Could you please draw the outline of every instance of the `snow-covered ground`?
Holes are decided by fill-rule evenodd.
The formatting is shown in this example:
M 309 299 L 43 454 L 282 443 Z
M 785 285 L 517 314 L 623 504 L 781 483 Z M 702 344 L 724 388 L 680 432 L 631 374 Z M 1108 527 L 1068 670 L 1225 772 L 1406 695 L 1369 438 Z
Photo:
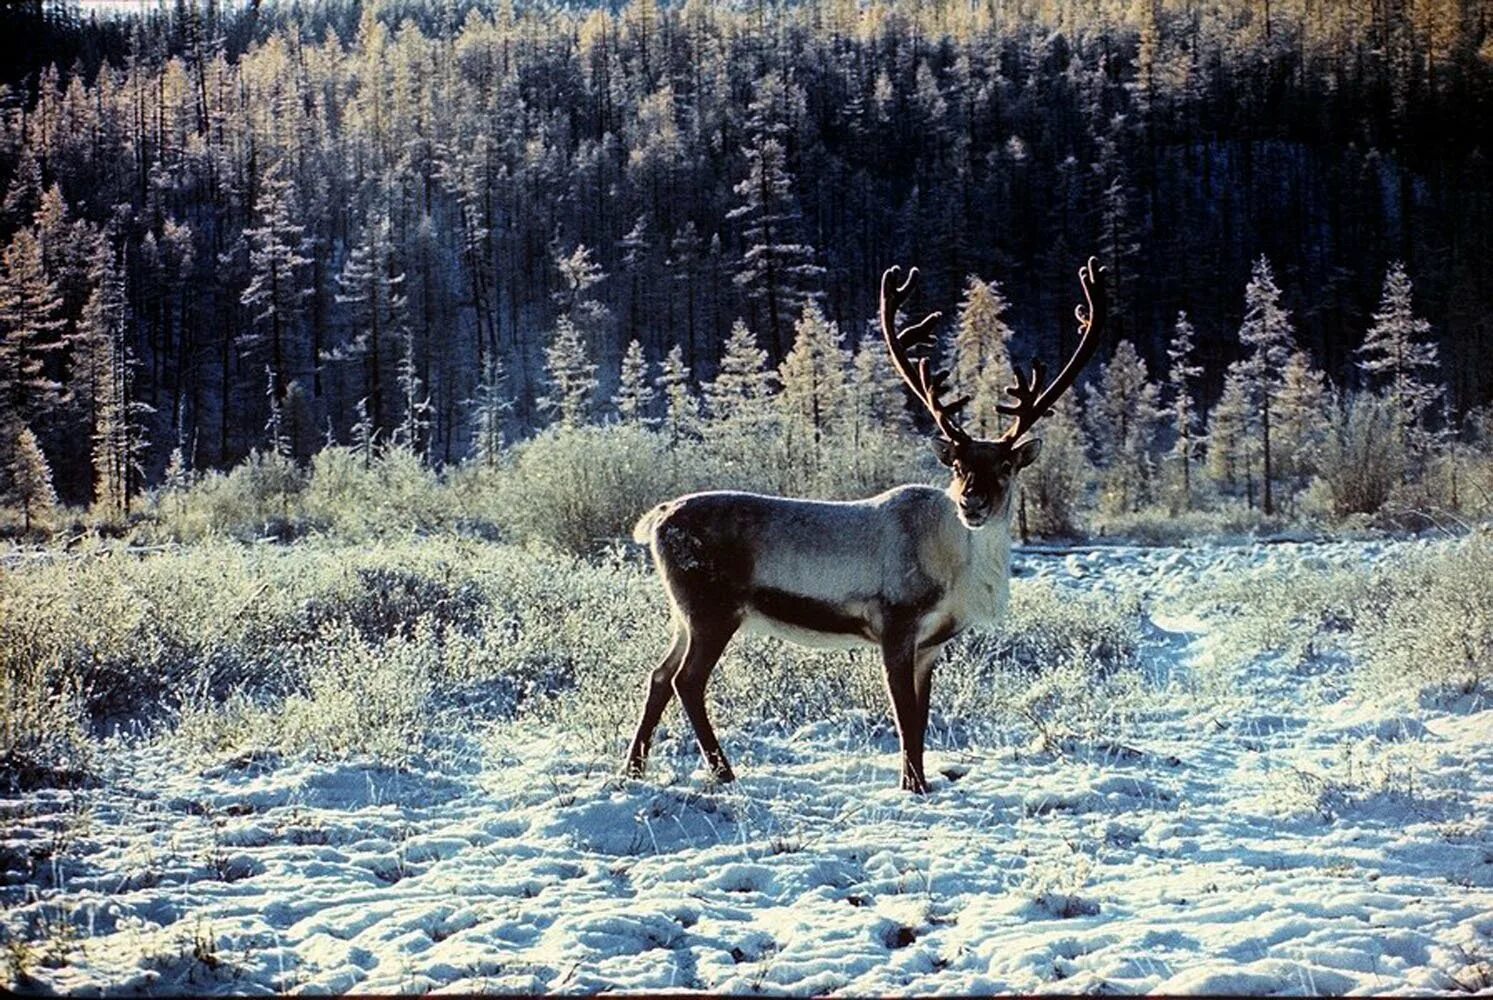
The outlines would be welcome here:
M 1493 710 L 1472 703 L 1449 709 L 1358 702 L 1344 678 L 1352 663 L 1328 660 L 1300 670 L 1263 656 L 1243 667 L 1236 701 L 1199 697 L 1196 677 L 1217 655 L 1214 621 L 1189 609 L 1188 596 L 1213 579 L 1397 558 L 1426 543 L 1330 543 L 1240 547 L 1033 552 L 1018 558 L 1018 574 L 1078 590 L 1143 598 L 1151 711 L 1121 740 L 933 749 L 934 792 L 922 798 L 896 791 L 895 737 L 882 719 L 850 716 L 779 729 L 722 733 L 741 780 L 723 789 L 702 784 L 688 740 L 665 741 L 648 781 L 619 781 L 557 734 L 513 726 L 490 735 L 476 753 L 398 772 L 358 762 L 240 761 L 188 769 L 163 744 L 119 751 L 99 788 L 31 794 L 1 802 L 4 918 L 30 972 L 14 988 L 72 993 L 676 990 L 853 994 L 1036 992 L 1290 993 L 1493 992 Z

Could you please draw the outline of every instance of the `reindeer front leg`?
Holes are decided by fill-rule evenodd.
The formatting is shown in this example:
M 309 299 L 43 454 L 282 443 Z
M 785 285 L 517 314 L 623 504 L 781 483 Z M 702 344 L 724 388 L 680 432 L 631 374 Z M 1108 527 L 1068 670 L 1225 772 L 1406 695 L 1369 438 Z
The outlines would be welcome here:
M 920 708 L 917 686 L 918 660 L 915 623 L 904 626 L 888 628 L 882 639 L 882 649 L 887 687 L 894 717 L 897 726 L 902 757 L 901 789 L 921 794 L 928 792 L 923 767 L 923 745 L 925 718 Z

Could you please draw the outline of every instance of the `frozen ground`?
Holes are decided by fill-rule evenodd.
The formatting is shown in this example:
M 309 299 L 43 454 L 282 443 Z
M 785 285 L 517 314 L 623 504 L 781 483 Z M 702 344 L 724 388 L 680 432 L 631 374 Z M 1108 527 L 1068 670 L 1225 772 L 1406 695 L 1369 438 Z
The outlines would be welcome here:
M 463 759 L 399 773 L 362 764 L 246 761 L 188 770 L 160 746 L 119 752 L 100 788 L 29 795 L 2 803 L 5 922 L 30 971 L 14 988 L 69 993 L 695 990 L 873 994 L 1023 992 L 1290 993 L 1493 992 L 1493 709 L 1386 708 L 1353 700 L 1344 663 L 1330 658 L 1301 670 L 1263 657 L 1245 667 L 1235 699 L 1201 695 L 1197 678 L 1216 654 L 1213 622 L 1184 613 L 1184 597 L 1212 577 L 1399 558 L 1408 542 L 1028 554 L 1018 570 L 1072 588 L 1143 597 L 1151 709 L 1122 741 L 934 749 L 935 791 L 923 799 L 896 791 L 895 739 L 883 720 L 856 716 L 724 735 L 741 779 L 727 789 L 703 786 L 687 740 L 665 740 L 649 781 L 620 783 L 553 733 L 511 730 L 491 735 Z

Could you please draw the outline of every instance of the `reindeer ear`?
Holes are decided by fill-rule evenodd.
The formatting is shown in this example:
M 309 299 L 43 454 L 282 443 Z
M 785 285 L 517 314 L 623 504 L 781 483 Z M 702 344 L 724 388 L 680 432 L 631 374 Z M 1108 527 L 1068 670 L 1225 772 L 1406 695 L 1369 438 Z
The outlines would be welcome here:
M 1013 451 L 1013 470 L 1019 470 L 1031 464 L 1040 455 L 1041 443 L 1039 439 L 1029 439 L 1016 447 Z
M 930 442 L 931 449 L 940 463 L 947 467 L 952 467 L 956 457 L 957 447 L 955 443 L 943 438 L 937 438 Z

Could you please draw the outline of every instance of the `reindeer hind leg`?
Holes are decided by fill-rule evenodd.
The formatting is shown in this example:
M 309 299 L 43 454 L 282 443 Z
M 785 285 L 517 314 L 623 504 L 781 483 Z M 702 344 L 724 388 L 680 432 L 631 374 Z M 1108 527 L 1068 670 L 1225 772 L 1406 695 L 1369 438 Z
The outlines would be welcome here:
M 646 698 L 641 718 L 630 746 L 624 774 L 629 777 L 641 777 L 645 770 L 654 732 L 663 713 L 674 695 L 673 680 L 683 661 L 687 646 L 688 636 L 685 627 L 676 626 L 670 647 L 657 667 L 651 672 L 646 689 Z
M 688 641 L 682 664 L 673 679 L 673 687 L 695 732 L 698 745 L 706 764 L 715 780 L 724 783 L 734 780 L 734 774 L 714 732 L 706 710 L 705 691 L 709 675 L 740 624 L 739 617 L 722 621 L 691 622 L 688 631 Z

